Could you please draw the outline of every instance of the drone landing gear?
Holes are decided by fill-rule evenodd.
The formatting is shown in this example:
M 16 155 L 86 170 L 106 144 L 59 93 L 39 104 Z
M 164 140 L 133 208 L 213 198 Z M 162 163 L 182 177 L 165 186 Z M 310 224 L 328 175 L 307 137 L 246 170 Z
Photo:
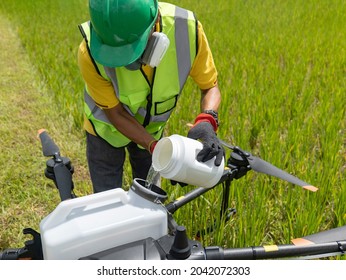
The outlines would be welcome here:
M 234 147 L 234 152 L 232 152 L 227 164 L 229 169 L 225 170 L 222 180 L 223 181 L 223 189 L 222 206 L 220 212 L 220 220 L 224 220 L 225 222 L 229 221 L 231 217 L 235 215 L 237 212 L 235 208 L 229 208 L 230 184 L 233 179 L 238 179 L 246 175 L 249 170 L 251 170 L 249 163 L 247 159 L 248 154 L 237 147 Z M 217 220 L 213 224 L 207 228 L 197 232 L 196 237 L 199 240 L 201 236 L 208 234 L 214 231 L 218 226 Z
M 216 221 L 214 221 L 213 225 L 212 225 L 205 229 L 201 230 L 196 233 L 195 237 L 198 241 L 203 236 L 211 233 L 215 231 L 218 227 L 218 222 Z M 221 219 L 224 219 L 225 222 L 227 222 L 237 213 L 236 208 L 227 208 L 222 214 Z

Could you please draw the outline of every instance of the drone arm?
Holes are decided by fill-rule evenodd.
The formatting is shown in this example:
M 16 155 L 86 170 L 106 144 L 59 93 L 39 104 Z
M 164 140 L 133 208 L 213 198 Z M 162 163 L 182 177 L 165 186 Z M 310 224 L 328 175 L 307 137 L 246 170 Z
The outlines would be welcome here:
M 206 259 L 209 260 L 215 259 L 236 260 L 244 260 L 267 259 L 276 259 L 293 257 L 306 256 L 312 256 L 322 254 L 336 254 L 340 253 L 344 254 L 344 248 L 346 248 L 346 240 L 342 241 L 337 241 L 319 244 L 308 245 L 304 246 L 286 245 L 278 245 L 260 246 L 243 248 L 221 249 L 217 247 L 206 247 L 205 250 Z
M 166 206 L 167 211 L 172 214 L 181 207 L 195 199 L 203 194 L 208 191 L 212 189 L 213 188 L 206 188 L 200 187 L 189 192 L 183 196 L 172 202 L 171 202 L 168 204 Z
M 219 181 L 216 185 L 210 188 L 206 188 L 200 187 L 193 190 L 189 192 L 183 196 L 168 204 L 166 206 L 167 211 L 172 214 L 181 207 L 185 205 L 195 199 L 219 185 L 228 180 L 230 181 L 234 178 L 238 178 L 237 176 L 239 169 L 233 168 L 225 168 L 224 172 Z

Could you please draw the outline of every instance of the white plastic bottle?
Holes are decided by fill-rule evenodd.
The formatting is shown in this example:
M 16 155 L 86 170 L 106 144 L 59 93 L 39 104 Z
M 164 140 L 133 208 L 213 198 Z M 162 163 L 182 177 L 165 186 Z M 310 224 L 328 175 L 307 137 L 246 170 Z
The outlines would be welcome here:
M 198 152 L 202 150 L 203 146 L 201 142 L 179 135 L 175 134 L 168 137 L 165 137 L 159 140 L 153 152 L 152 163 L 154 169 L 159 172 L 162 177 L 196 186 L 209 188 L 214 186 L 219 182 L 224 170 L 224 160 L 223 158 L 220 166 L 215 166 L 214 162 L 215 158 L 212 159 L 205 162 L 199 162 L 196 158 Z
M 116 189 L 63 201 L 57 206 L 55 210 L 42 220 L 40 224 L 40 229 L 44 259 L 67 260 L 74 260 L 108 249 L 131 242 L 151 237 L 155 239 L 159 238 L 167 234 L 168 230 L 166 208 L 161 204 L 167 196 L 165 192 L 157 187 L 151 189 L 145 188 L 145 181 L 140 179 L 135 179 L 128 193 L 122 189 Z

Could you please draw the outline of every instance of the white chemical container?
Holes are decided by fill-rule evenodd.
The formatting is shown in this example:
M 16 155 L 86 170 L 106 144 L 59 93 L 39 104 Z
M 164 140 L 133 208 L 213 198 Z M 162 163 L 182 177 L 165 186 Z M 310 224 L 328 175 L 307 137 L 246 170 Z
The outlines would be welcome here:
M 94 253 L 131 242 L 151 237 L 155 239 L 159 238 L 167 234 L 168 230 L 166 208 L 159 202 L 163 202 L 167 196 L 163 190 L 157 187 L 151 189 L 145 188 L 145 181 L 140 179 L 135 179 L 128 193 L 122 189 L 116 189 L 63 201 L 57 206 L 55 210 L 42 220 L 40 224 L 40 231 L 41 235 L 44 259 L 67 260 L 78 259 Z
M 165 137 L 158 141 L 153 153 L 152 162 L 154 170 L 159 172 L 162 177 L 184 183 L 200 187 L 205 187 L 207 188 L 215 186 L 219 181 L 224 171 L 224 160 L 223 158 L 220 166 L 215 166 L 214 161 L 215 161 L 215 157 L 205 162 L 199 162 L 196 158 L 198 152 L 202 150 L 203 144 L 199 141 L 175 134 L 168 137 Z

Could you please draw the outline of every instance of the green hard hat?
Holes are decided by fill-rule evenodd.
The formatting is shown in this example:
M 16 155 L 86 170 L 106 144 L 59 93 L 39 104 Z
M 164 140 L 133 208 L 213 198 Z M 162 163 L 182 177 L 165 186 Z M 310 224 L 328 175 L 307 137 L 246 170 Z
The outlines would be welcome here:
M 110 67 L 118 67 L 127 65 L 135 61 L 141 56 L 145 49 L 151 30 L 155 23 L 158 13 L 158 0 L 89 0 L 89 9 L 91 21 L 91 30 L 90 47 L 91 53 L 94 59 L 101 64 Z

